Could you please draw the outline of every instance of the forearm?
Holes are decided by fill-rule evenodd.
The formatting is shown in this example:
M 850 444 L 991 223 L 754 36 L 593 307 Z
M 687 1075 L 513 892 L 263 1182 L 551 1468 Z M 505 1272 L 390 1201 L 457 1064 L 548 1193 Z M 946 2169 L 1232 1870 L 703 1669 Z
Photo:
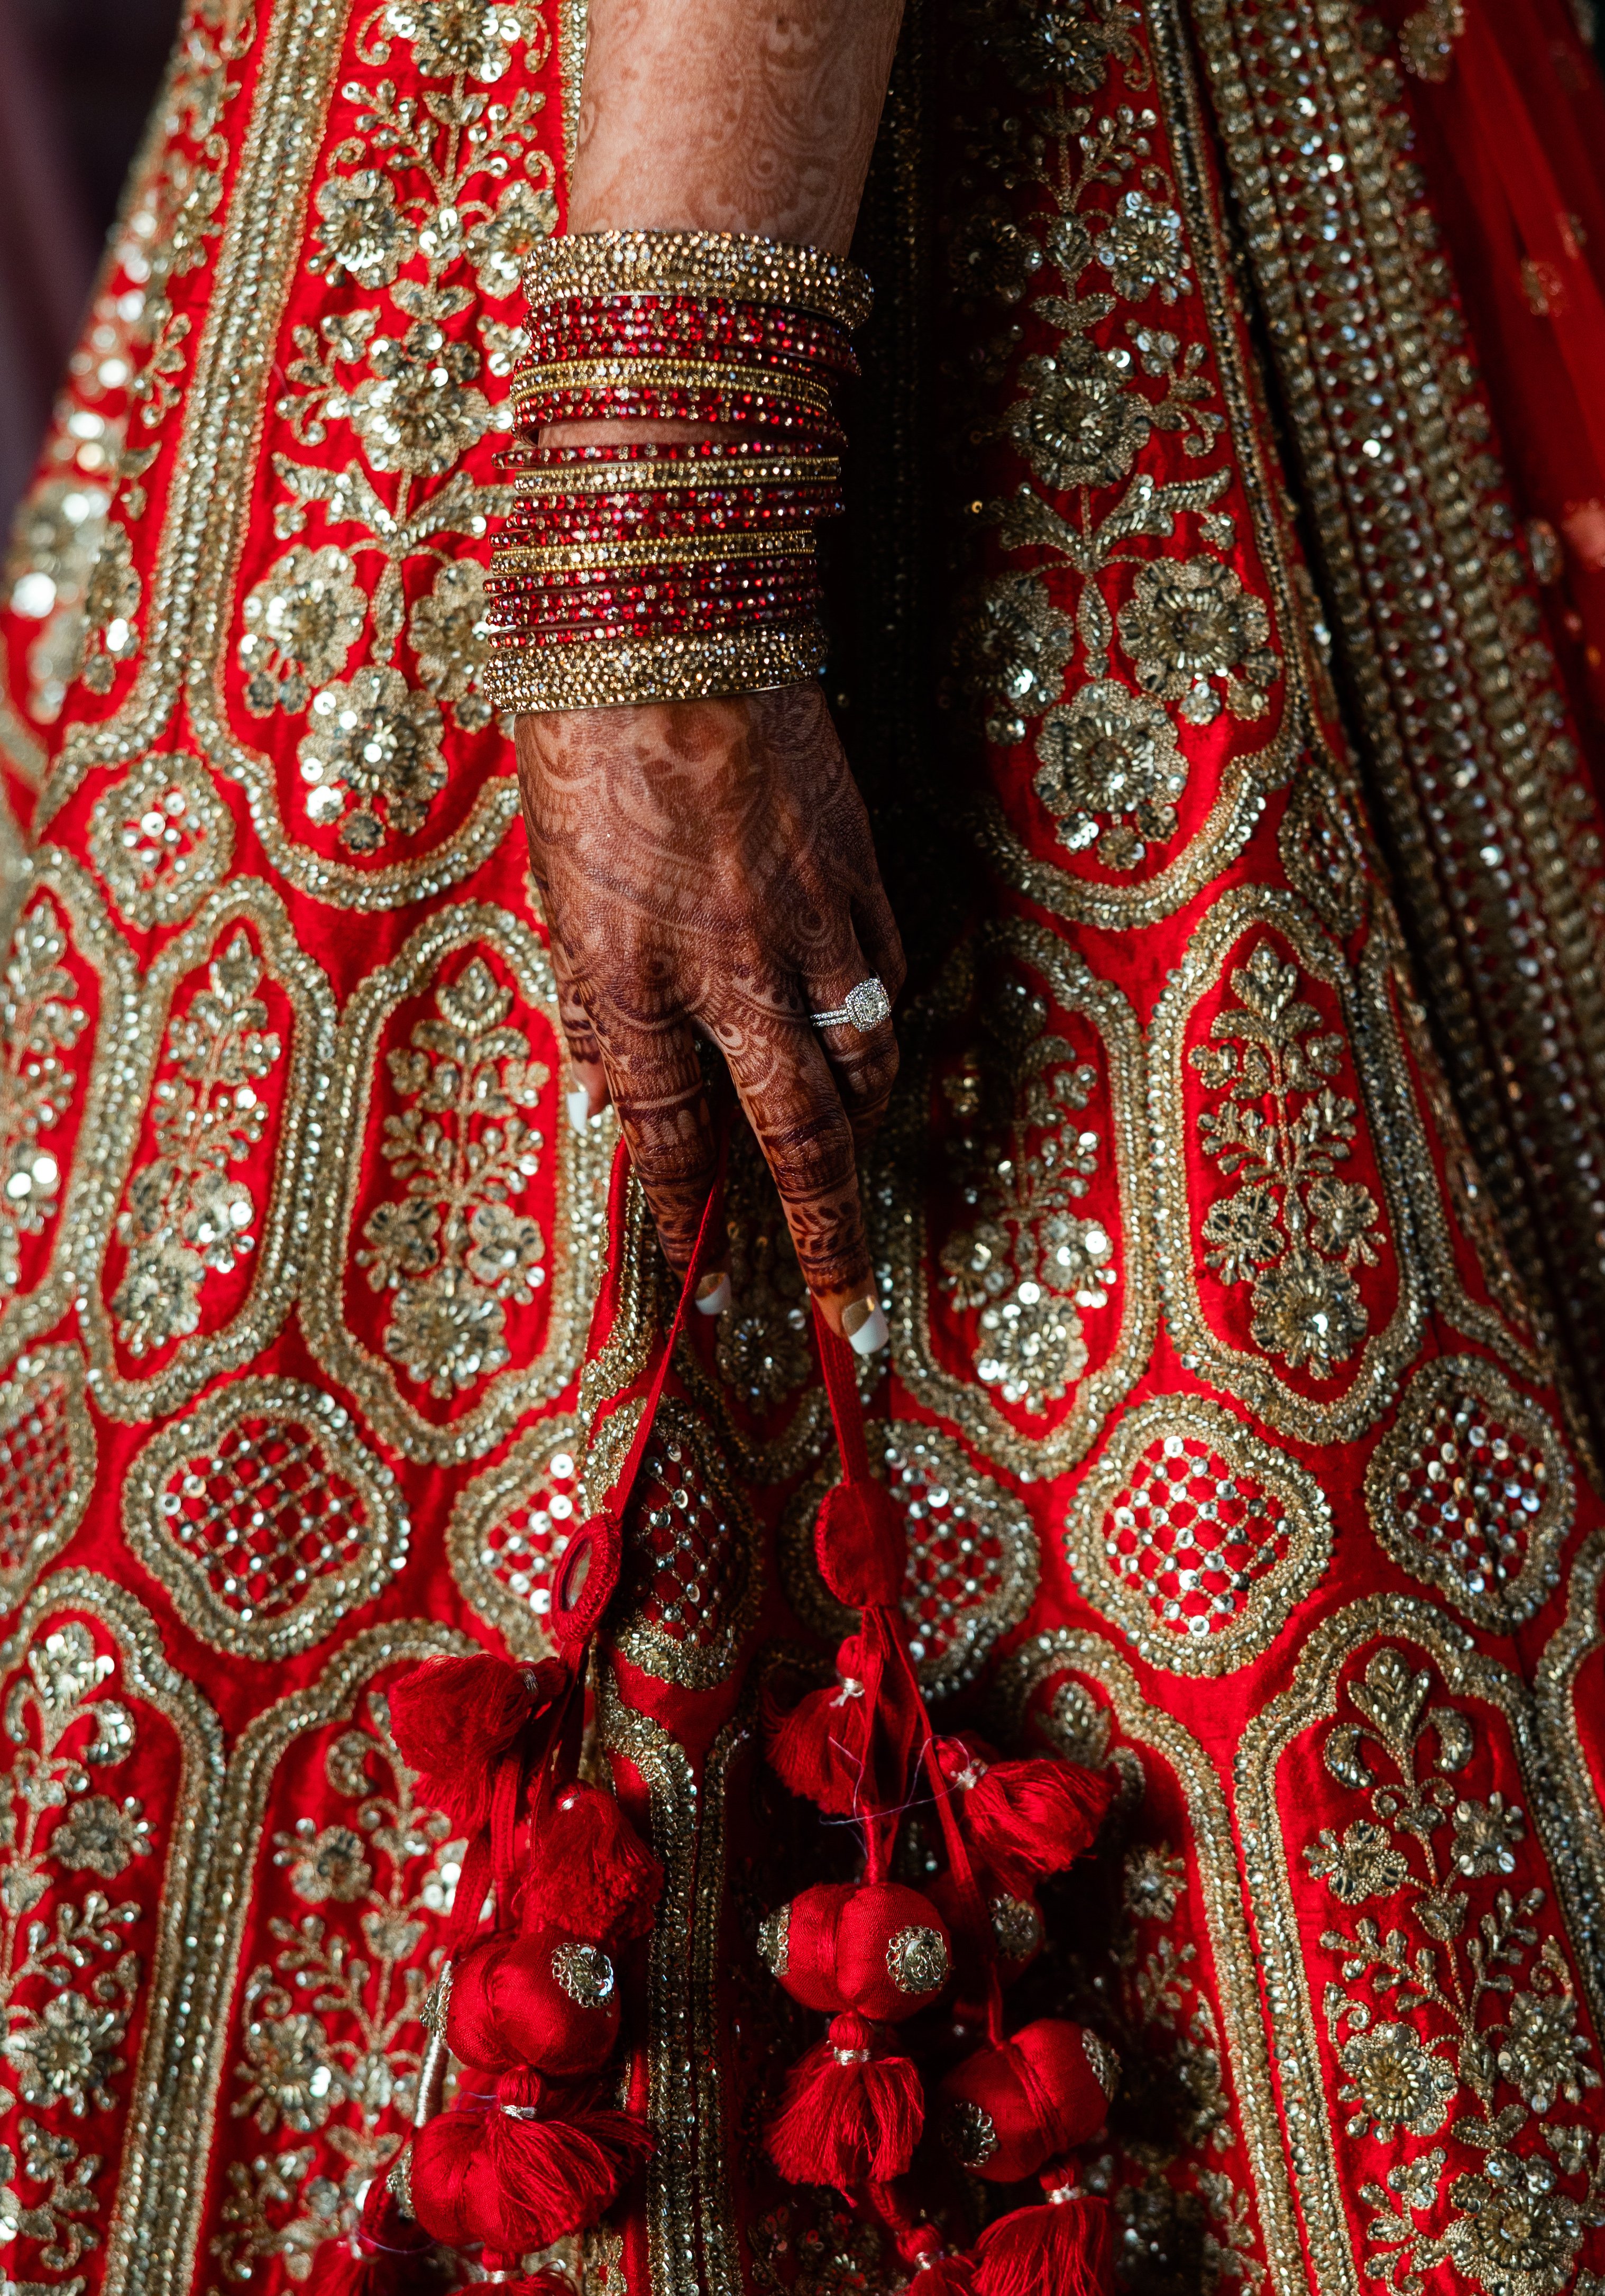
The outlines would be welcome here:
M 742 232 L 845 252 L 850 240 L 888 82 L 903 0 L 592 0 L 577 159 L 571 180 L 568 228 L 573 232 L 623 227 Z

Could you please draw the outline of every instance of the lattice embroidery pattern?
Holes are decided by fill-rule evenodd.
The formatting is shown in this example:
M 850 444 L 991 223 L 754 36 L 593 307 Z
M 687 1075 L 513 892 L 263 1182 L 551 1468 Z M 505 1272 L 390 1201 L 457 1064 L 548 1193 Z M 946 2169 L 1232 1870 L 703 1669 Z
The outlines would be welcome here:
M 910 1638 L 910 1652 L 927 1693 L 939 1695 L 974 1677 L 997 1638 L 1026 1616 L 1037 1589 L 1039 1564 L 1035 1529 L 1028 1509 L 971 1464 L 959 1443 L 932 1426 L 890 1421 L 872 1431 L 872 1466 L 886 1481 L 904 1518 L 908 1555 L 901 1603 Z M 793 1500 L 782 1524 L 781 1547 L 788 1594 L 798 1614 L 822 1633 L 839 1639 L 852 1631 L 855 1615 L 836 1603 L 822 1583 L 814 1557 L 814 1531 L 820 1504 L 833 1475 L 814 1479 Z
M 467 1485 L 456 1499 L 446 1538 L 453 1574 L 475 1610 L 503 1633 L 512 1651 L 538 1658 L 552 1647 L 546 1626 L 551 1606 L 551 1577 L 584 1513 L 577 1470 L 583 1436 L 579 1423 L 564 1418 L 545 1422 L 521 1436 L 505 1457 Z
M 44 1564 L 66 1544 L 83 1517 L 93 1491 L 96 1450 L 94 1426 L 84 1400 L 83 1361 L 75 1349 L 61 1346 L 20 1357 L 0 1393 L 0 1608 L 14 1607 Z
M 24 2284 L 45 2294 L 102 2244 L 108 2229 L 103 2156 L 84 2149 L 60 2122 L 117 2110 L 127 2103 L 125 2046 L 142 1984 L 141 1958 L 128 1942 L 141 1913 L 134 1900 L 114 1900 L 106 1889 L 153 1849 L 151 1833 L 137 1799 L 101 1790 L 135 1746 L 135 1721 L 124 1703 L 100 1693 L 116 1661 L 98 1652 L 89 1627 L 70 1620 L 34 1639 L 4 1703 L 4 1730 L 15 1751 L 0 1795 L 5 1865 L 0 1874 L 0 2004 L 4 2009 L 0 2112 L 21 2112 L 12 2144 L 0 2144 L 0 2238 L 38 2244 L 31 2259 L 53 2276 Z M 24 2251 L 8 2245 L 8 2261 L 20 2264 Z
M 1389 1646 L 1346 1685 L 1339 1718 L 1322 1742 L 1325 1769 L 1370 1810 L 1341 1828 L 1328 1826 L 1301 1846 L 1306 1868 L 1354 1918 L 1320 1940 L 1343 1962 L 1323 1994 L 1322 2020 L 1338 2063 L 1350 2137 L 1372 2136 L 1399 2156 L 1382 2181 L 1361 2186 L 1369 2208 L 1367 2274 L 1411 2296 L 1445 2262 L 1474 2284 L 1521 2296 L 1558 2296 L 1570 2285 L 1585 2229 L 1605 2205 L 1605 2136 L 1586 2120 L 1568 2117 L 1601 2082 L 1591 2041 L 1578 2030 L 1575 1984 L 1542 1888 L 1506 1886 L 1525 1864 L 1526 1816 L 1499 1791 L 1476 1797 L 1454 1784 L 1476 1753 L 1478 1730 L 1460 1704 L 1437 1702 L 1435 1675 Z M 1426 2142 L 1450 2138 L 1462 2165 L 1452 2172 L 1449 2142 L 1404 2154 L 1406 2136 Z M 1388 1901 L 1389 1926 L 1359 1907 Z
M 1436 1358 L 1415 1374 L 1396 1422 L 1382 1440 L 1366 1472 L 1366 1501 L 1373 1528 L 1388 1552 L 1413 1575 L 1437 1587 L 1474 1622 L 1501 1632 L 1533 1615 L 1560 1580 L 1559 1559 L 1574 1518 L 1573 1475 L 1557 1430 L 1541 1407 L 1520 1396 L 1494 1365 L 1477 1357 Z
M 1069 1556 L 1085 1596 L 1120 1625 L 1151 1662 L 1186 1674 L 1222 1675 L 1260 1656 L 1320 1582 L 1331 1558 L 1333 1527 L 1326 1497 L 1310 1473 L 1257 1435 L 1232 1413 L 1198 1397 L 1160 1397 L 1150 1398 L 1124 1416 L 1077 1493 L 1066 1520 Z
M 357 1721 L 332 1738 L 323 1764 L 325 1784 L 344 1808 L 320 1824 L 307 1817 L 274 1834 L 273 1856 L 304 1911 L 267 1922 L 268 1956 L 251 1968 L 244 1987 L 231 2117 L 249 2120 L 261 2141 L 247 2158 L 230 2159 L 211 2253 L 227 2283 L 247 2282 L 268 2259 L 279 2260 L 293 2284 L 305 2280 L 319 2247 L 355 2228 L 359 2194 L 400 2149 L 412 2108 L 424 2033 L 421 2013 L 439 1957 L 430 1939 L 452 1906 L 465 1844 L 452 1837 L 448 1820 L 416 1802 L 414 1779 L 393 1743 L 383 1693 L 369 1693 Z
M 672 1400 L 660 1408 L 644 1454 L 625 1530 L 625 1561 L 614 1640 L 618 1653 L 652 1676 L 692 1688 L 705 1687 L 728 1675 L 755 1612 L 764 1580 L 759 1546 L 750 1516 L 698 1414 Z M 586 1486 L 593 1495 L 605 1492 L 620 1466 L 638 1418 L 638 1406 L 617 1412 L 595 1431 L 585 1464 Z
M 141 931 L 183 922 L 226 875 L 233 852 L 233 822 L 203 765 L 193 757 L 182 753 L 146 758 L 98 798 L 89 823 L 89 851 L 120 913 Z
M 283 1657 L 317 1642 L 355 1608 L 377 1597 L 406 1562 L 411 1530 L 393 1470 L 360 1443 L 345 1406 L 319 1389 L 285 1379 L 239 1378 L 208 1396 L 187 1418 L 165 1427 L 137 1458 L 124 1493 L 124 1525 L 131 1547 L 167 1586 L 188 1627 L 216 1647 L 258 1659 Z

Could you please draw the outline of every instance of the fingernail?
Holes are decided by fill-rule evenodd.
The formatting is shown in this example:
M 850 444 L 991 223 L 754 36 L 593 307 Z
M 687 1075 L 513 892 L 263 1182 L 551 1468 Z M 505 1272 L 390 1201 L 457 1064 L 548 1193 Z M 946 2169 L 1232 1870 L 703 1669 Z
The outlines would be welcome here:
M 573 1129 L 583 1136 L 587 1130 L 589 1119 L 589 1093 L 583 1084 L 573 1086 L 567 1095 L 566 1103 L 569 1118 Z
M 704 1275 L 699 1282 L 695 1301 L 698 1311 L 709 1317 L 720 1316 L 730 1308 L 733 1295 L 728 1274 L 717 1272 Z
M 841 1311 L 842 1329 L 853 1349 L 862 1357 L 871 1356 L 886 1347 L 889 1325 L 873 1292 L 847 1304 Z

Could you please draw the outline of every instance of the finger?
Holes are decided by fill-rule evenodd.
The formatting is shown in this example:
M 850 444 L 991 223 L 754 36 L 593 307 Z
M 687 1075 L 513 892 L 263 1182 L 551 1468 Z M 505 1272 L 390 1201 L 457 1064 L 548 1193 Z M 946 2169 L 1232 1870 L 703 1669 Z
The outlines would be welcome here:
M 849 1120 L 857 1152 L 866 1149 L 883 1117 L 897 1074 L 898 1053 L 890 1017 L 864 1030 L 849 1021 L 814 1025 Z M 828 970 L 810 974 L 803 987 L 809 1015 L 842 1010 L 850 993 L 877 976 L 850 928 L 844 926 L 838 936 L 838 952 Z
M 682 1014 L 650 1021 L 625 1012 L 609 998 L 593 992 L 585 1000 L 594 1027 L 614 1107 L 626 1140 L 633 1165 L 648 1200 L 666 1258 L 676 1271 L 684 1272 L 690 1262 L 717 1168 L 717 1144 L 710 1108 L 691 1028 Z M 725 1255 L 715 1253 L 713 1273 Z
M 548 926 L 549 949 L 558 991 L 559 1016 L 575 1079 L 566 1097 L 567 1111 L 573 1128 L 582 1134 L 609 1104 L 610 1094 L 600 1044 L 575 985 L 572 964 L 560 935 Z
M 831 1326 L 864 1354 L 885 1343 L 886 1325 L 873 1283 L 860 1201 L 852 1128 L 831 1070 L 810 1023 L 784 1007 L 779 991 L 772 1006 L 728 1008 L 711 1026 L 725 1052 L 747 1116 L 774 1177 L 805 1278 Z

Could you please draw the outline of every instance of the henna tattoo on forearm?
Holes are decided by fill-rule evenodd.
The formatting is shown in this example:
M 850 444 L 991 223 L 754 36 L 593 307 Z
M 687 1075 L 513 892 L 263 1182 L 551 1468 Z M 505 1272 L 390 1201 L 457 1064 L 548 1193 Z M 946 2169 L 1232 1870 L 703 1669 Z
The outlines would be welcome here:
M 570 191 L 569 228 L 694 228 L 747 232 L 847 251 L 888 83 L 903 0 L 591 0 L 589 43 L 582 86 L 578 150 Z

